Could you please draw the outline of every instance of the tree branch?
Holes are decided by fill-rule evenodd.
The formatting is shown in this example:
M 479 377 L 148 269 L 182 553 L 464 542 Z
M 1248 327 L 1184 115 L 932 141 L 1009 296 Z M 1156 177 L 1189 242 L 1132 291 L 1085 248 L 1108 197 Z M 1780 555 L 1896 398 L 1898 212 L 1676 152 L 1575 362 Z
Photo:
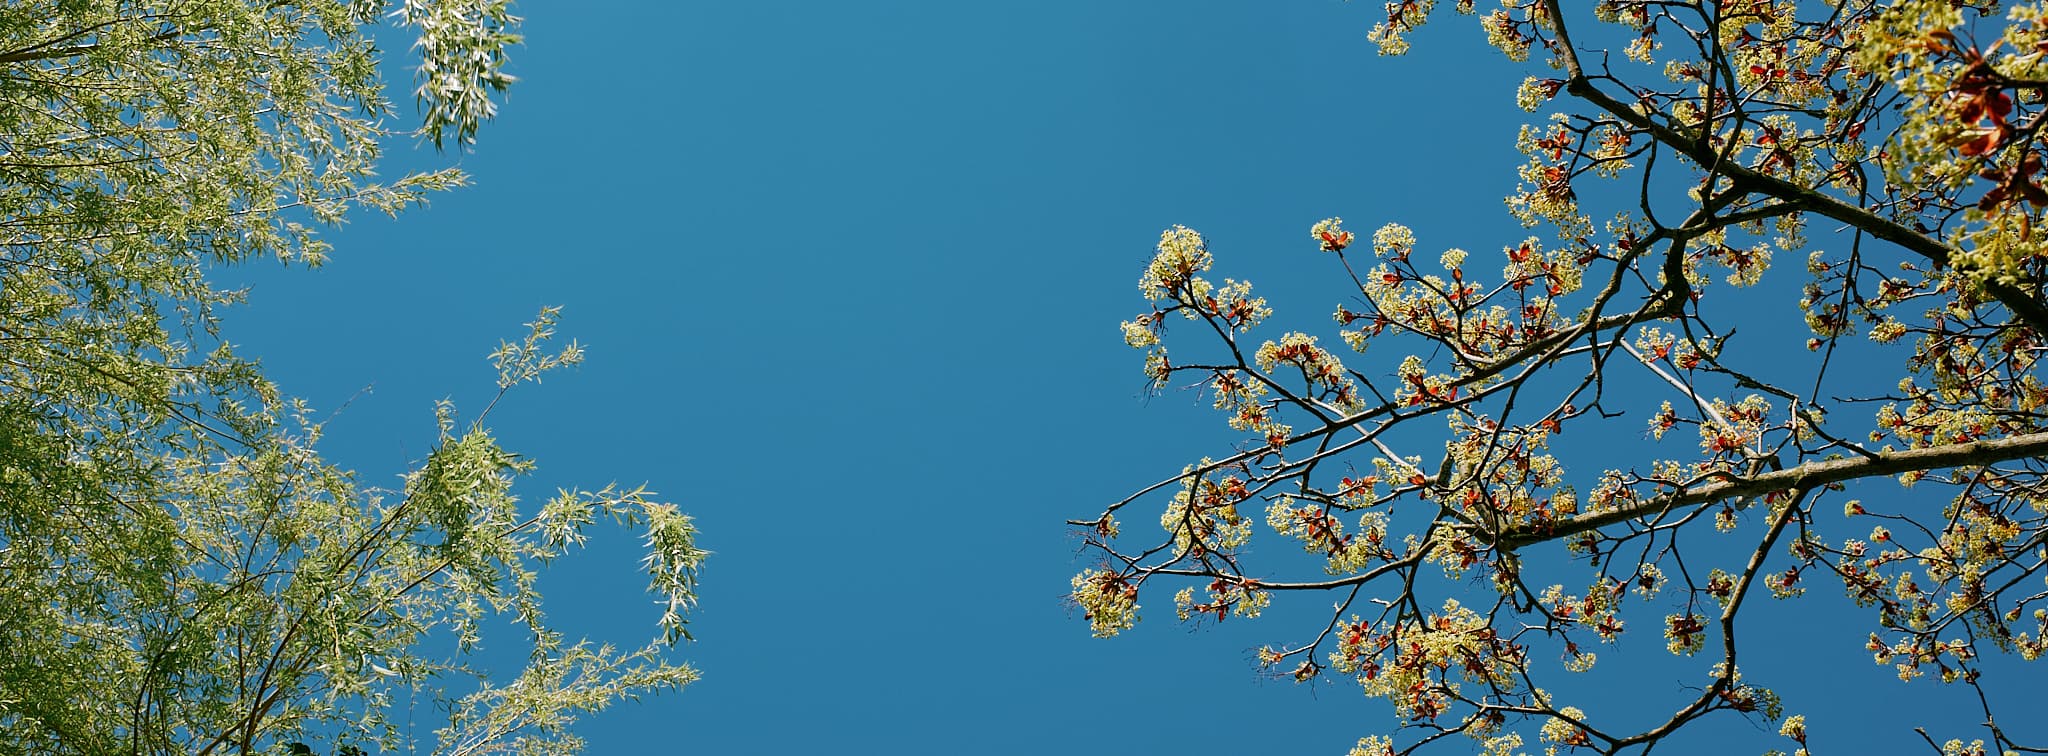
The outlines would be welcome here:
M 1519 526 L 1505 530 L 1492 539 L 1494 545 L 1510 550 L 1593 530 L 1661 512 L 1733 498 L 1750 497 L 1791 489 L 1813 489 L 1828 484 L 1864 478 L 1969 465 L 1979 465 L 2048 455 L 2048 431 L 1999 439 L 1910 450 L 1876 452 L 1873 456 L 1815 462 L 1745 478 L 1733 476 L 1693 490 L 1681 489 L 1610 511 L 1593 512 L 1552 523 Z
M 1567 41 L 1562 43 L 1571 76 L 1565 90 L 1664 142 L 1701 166 L 1711 166 L 1734 181 L 1738 188 L 1762 193 L 1864 231 L 1942 265 L 1948 265 L 1955 250 L 1936 240 L 1891 220 L 1818 191 L 1721 159 L 1704 139 L 1691 138 L 1601 91 L 1580 69 Z M 2019 287 L 1989 280 L 1981 285 L 1984 291 L 2012 311 L 2021 322 L 2040 333 L 2048 333 L 2048 306 Z

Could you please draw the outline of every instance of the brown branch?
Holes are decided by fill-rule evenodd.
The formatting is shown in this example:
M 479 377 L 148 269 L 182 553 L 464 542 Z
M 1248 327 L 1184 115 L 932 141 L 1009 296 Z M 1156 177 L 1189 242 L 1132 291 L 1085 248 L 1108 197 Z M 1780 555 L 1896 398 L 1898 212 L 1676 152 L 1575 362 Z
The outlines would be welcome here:
M 25 47 L 0 53 L 0 64 L 7 64 L 73 57 L 90 53 L 100 47 L 98 42 L 58 47 L 68 41 L 81 38 L 125 22 L 154 22 L 175 18 L 178 14 L 147 14 L 128 18 L 117 18 L 80 29 L 56 38 Z M 217 30 L 213 25 L 203 25 L 187 28 L 173 24 L 142 40 L 145 45 L 173 41 L 190 34 L 196 34 Z M 262 10 L 267 13 L 290 4 L 293 0 L 272 0 Z
M 67 41 L 89 35 L 124 22 L 146 22 L 171 17 L 162 13 L 132 18 L 118 18 L 81 29 L 51 40 L 0 54 L 0 64 L 6 64 L 72 57 L 89 53 L 99 48 L 98 43 L 64 46 L 57 46 Z M 184 31 L 175 26 L 145 39 L 146 44 L 173 40 L 184 35 Z
M 1656 138 L 1702 166 L 1714 166 L 1715 170 L 1729 177 L 1739 189 L 1759 192 L 1859 229 L 1876 238 L 1888 241 L 1941 265 L 1947 265 L 1956 250 L 1906 226 L 1816 190 L 1727 161 L 1723 161 L 1705 139 L 1688 136 L 1598 89 L 1581 69 L 1565 35 L 1560 31 L 1561 46 L 1570 77 L 1565 90 Z M 2037 332 L 2048 333 L 2048 305 L 2016 286 L 1989 280 L 1981 285 L 1984 291 L 2012 311 L 2019 320 Z M 1553 14 L 1559 10 L 1551 3 Z
M 1615 749 L 1639 743 L 1654 744 L 1709 711 L 1717 698 L 1721 698 L 1733 684 L 1738 671 L 1736 663 L 1736 622 L 1740 607 L 1762 566 L 1788 523 L 1799 515 L 1809 489 L 1800 489 L 1776 516 L 1764 538 L 1753 551 L 1719 619 L 1723 640 L 1723 659 L 1721 673 L 1696 699 L 1658 727 L 1614 742 Z
M 1510 550 L 1589 531 L 1662 512 L 1734 498 L 1744 498 L 1793 489 L 1814 489 L 1828 484 L 1864 478 L 1969 465 L 1980 465 L 2048 455 L 2048 431 L 1998 439 L 1910 450 L 1874 452 L 1873 456 L 1815 462 L 1748 477 L 1726 477 L 1708 485 L 1688 490 L 1683 488 L 1613 510 L 1588 513 L 1557 522 L 1511 528 L 1491 539 L 1495 545 Z

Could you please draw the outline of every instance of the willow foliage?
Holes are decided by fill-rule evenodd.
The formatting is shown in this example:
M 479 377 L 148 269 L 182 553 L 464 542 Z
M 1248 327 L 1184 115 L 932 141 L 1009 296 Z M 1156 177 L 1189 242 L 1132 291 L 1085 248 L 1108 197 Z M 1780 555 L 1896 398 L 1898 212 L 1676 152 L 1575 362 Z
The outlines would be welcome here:
M 495 110 L 491 96 L 512 82 L 502 67 L 518 23 L 503 0 L 273 0 L 25 0 L 0 9 L 0 650 L 0 754 L 163 754 L 284 753 L 306 741 L 368 751 L 417 747 L 444 753 L 571 753 L 579 744 L 566 725 L 607 702 L 692 681 L 694 672 L 667 659 L 667 647 L 682 638 L 700 558 L 689 519 L 639 489 L 567 490 L 538 507 L 521 507 L 512 484 L 533 462 L 500 447 L 483 422 L 443 405 L 435 448 L 397 491 L 366 488 L 315 451 L 322 429 L 219 336 L 217 311 L 240 297 L 207 282 L 209 268 L 266 258 L 318 265 L 329 249 L 314 231 L 361 207 L 391 213 L 465 180 L 453 169 L 377 181 L 380 144 L 397 137 L 467 145 Z M 627 652 L 566 638 L 545 624 L 535 567 L 582 542 L 587 525 L 609 517 L 645 531 L 651 585 L 667 607 L 648 646 Z M 421 127 L 393 133 L 371 27 L 388 20 L 414 33 Z M 501 392 L 581 356 L 575 345 L 551 349 L 552 309 L 495 354 Z M 503 614 L 524 624 L 533 653 L 514 679 L 487 679 L 469 668 L 481 621 Z M 446 711 L 433 742 L 407 742 L 391 711 Z

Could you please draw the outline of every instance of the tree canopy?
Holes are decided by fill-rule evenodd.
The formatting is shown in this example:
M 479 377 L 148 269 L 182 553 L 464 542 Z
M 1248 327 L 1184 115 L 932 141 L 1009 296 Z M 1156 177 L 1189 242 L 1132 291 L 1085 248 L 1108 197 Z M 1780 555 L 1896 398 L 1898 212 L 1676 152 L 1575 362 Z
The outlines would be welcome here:
M 320 456 L 321 416 L 281 391 L 220 332 L 220 309 L 243 299 L 208 278 L 220 266 L 268 258 L 317 266 L 330 250 L 315 232 L 360 207 L 392 213 L 466 180 L 454 169 L 376 180 L 382 144 L 413 137 L 462 149 L 493 114 L 518 23 L 505 0 L 28 0 L 0 9 L 0 649 L 0 752 L 28 754 L 178 754 L 271 753 L 422 749 L 448 754 L 573 752 L 578 744 L 567 723 L 614 700 L 688 683 L 696 672 L 670 660 L 668 647 L 685 637 L 700 551 L 690 519 L 641 488 L 566 489 L 537 507 L 521 505 L 513 484 L 534 462 L 501 447 L 486 425 L 491 407 L 466 415 L 443 402 L 432 449 L 393 491 L 370 487 Z M 645 535 L 650 586 L 664 607 L 649 645 L 624 651 L 563 636 L 548 625 L 536 583 L 539 565 L 579 545 L 599 518 L 634 523 Z M 582 357 L 578 346 L 550 347 L 557 312 L 550 308 L 492 355 L 500 394 Z M 421 126 L 393 132 L 373 29 L 385 18 L 412 35 Z M 508 616 L 525 630 L 510 643 L 531 653 L 512 679 L 484 676 L 473 663 L 484 619 Z M 394 723 L 393 710 L 445 713 L 433 742 L 417 742 Z
M 1139 286 L 1151 308 L 1121 326 L 1153 389 L 1202 391 L 1244 440 L 1073 523 L 1098 562 L 1072 579 L 1073 599 L 1101 637 L 1132 628 L 1147 594 L 1168 594 L 1181 621 L 1254 617 L 1279 602 L 1334 594 L 1336 608 L 1258 652 L 1261 665 L 1297 680 L 1350 679 L 1396 715 L 1352 752 L 1372 756 L 1457 744 L 1488 753 L 1644 753 L 1663 742 L 1761 722 L 1782 735 L 1782 751 L 1806 753 L 1807 721 L 1798 700 L 1780 700 L 1771 679 L 1817 671 L 1745 668 L 1746 654 L 1788 631 L 1751 621 L 1759 602 L 1840 590 L 1862 614 L 1798 642 L 1856 644 L 1903 679 L 1948 686 L 1983 714 L 1975 733 L 1921 734 L 1942 755 L 2045 751 L 2048 735 L 1985 677 L 2039 659 L 2048 641 L 2048 414 L 2038 365 L 2048 324 L 2042 128 L 2048 83 L 2048 26 L 2037 3 L 1823 0 L 1506 0 L 1500 9 L 1455 7 L 1476 17 L 1530 121 L 1515 139 L 1523 156 L 1506 209 L 1532 232 L 1477 252 L 1430 246 L 1397 221 L 1358 230 L 1333 217 L 1312 224 L 1300 246 L 1349 283 L 1330 332 L 1257 333 L 1276 310 L 1242 278 L 1211 279 L 1234 258 L 1185 226 L 1164 231 Z M 1612 716 L 1553 692 L 1564 677 L 1594 668 L 1601 648 L 1641 644 L 1699 661 L 1699 686 L 1671 692 L 1666 714 L 1646 720 Z M 1391 2 L 1368 36 L 1382 55 L 1403 54 L 1437 10 L 1430 0 Z M 1795 302 L 1804 316 L 1803 351 L 1767 313 Z

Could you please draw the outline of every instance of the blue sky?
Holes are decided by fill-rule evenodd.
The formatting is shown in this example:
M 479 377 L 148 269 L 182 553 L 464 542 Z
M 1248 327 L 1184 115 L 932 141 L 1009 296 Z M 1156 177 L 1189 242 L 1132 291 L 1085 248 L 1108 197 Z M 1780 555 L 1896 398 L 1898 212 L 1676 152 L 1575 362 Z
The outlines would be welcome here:
M 1145 309 L 1135 284 L 1160 230 L 1178 222 L 1207 233 L 1224 276 L 1253 279 L 1279 312 L 1268 334 L 1299 327 L 1334 335 L 1327 314 L 1347 297 L 1306 235 L 1315 220 L 1341 214 L 1363 232 L 1395 219 L 1415 227 L 1424 248 L 1489 250 L 1526 236 L 1499 204 L 1514 182 L 1515 87 L 1526 72 L 1486 46 L 1474 20 L 1443 12 L 1406 59 L 1379 58 L 1367 40 L 1375 3 L 1063 0 L 1025 3 L 529 2 L 515 90 L 471 155 L 396 150 L 390 173 L 458 161 L 478 182 L 395 221 L 364 215 L 328 237 L 338 248 L 326 268 L 246 270 L 256 289 L 227 331 L 293 393 L 342 412 L 329 426 L 331 456 L 386 484 L 432 444 L 434 400 L 480 410 L 495 377 L 482 357 L 545 304 L 565 307 L 561 332 L 589 348 L 587 365 L 517 391 L 492 422 L 506 446 L 540 460 L 526 493 L 644 481 L 696 517 L 711 558 L 685 658 L 706 676 L 685 692 L 623 705 L 584 723 L 592 752 L 805 753 L 1342 753 L 1361 736 L 1391 730 L 1388 711 L 1347 684 L 1305 687 L 1258 676 L 1249 649 L 1292 637 L 1330 597 L 1303 596 L 1265 620 L 1191 631 L 1173 624 L 1169 594 L 1147 597 L 1149 623 L 1115 641 L 1096 640 L 1061 600 L 1083 559 L 1062 520 L 1093 512 L 1235 439 L 1194 395 L 1142 396 L 1141 355 L 1121 343 L 1116 324 Z M 1802 606 L 1761 606 L 1784 622 L 1755 651 L 1831 751 L 1885 750 L 1910 730 L 1867 726 L 1847 690 L 1910 693 L 1857 647 L 1865 629 L 1824 589 Z M 627 643 L 646 638 L 656 615 L 637 573 L 638 544 L 621 532 L 549 572 L 554 614 L 569 630 Z M 1665 714 L 1705 678 L 1643 638 L 1577 685 L 1597 709 Z M 1659 754 L 1790 746 L 1759 727 L 1723 719 L 1712 740 L 1679 741 Z

